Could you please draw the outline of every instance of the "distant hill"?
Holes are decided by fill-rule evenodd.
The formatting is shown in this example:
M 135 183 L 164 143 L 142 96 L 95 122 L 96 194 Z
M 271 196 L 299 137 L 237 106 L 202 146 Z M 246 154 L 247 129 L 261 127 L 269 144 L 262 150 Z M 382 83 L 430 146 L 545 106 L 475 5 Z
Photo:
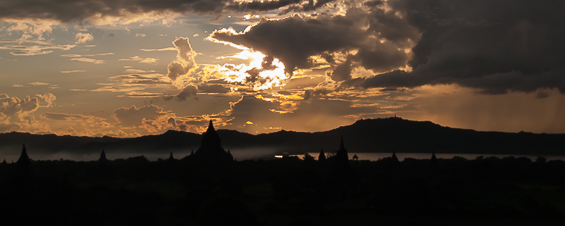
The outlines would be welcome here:
M 242 152 L 247 150 L 264 151 L 266 155 L 284 152 L 294 153 L 319 152 L 322 147 L 326 153 L 335 152 L 339 147 L 340 135 L 344 138 L 345 147 L 351 152 L 389 152 L 426 153 L 434 152 L 439 153 L 511 154 L 530 155 L 565 155 L 565 134 L 540 134 L 526 133 L 482 132 L 465 129 L 458 129 L 441 126 L 432 122 L 412 121 L 399 118 L 385 118 L 360 120 L 351 125 L 340 127 L 329 131 L 308 133 L 304 132 L 282 131 L 266 134 L 254 135 L 231 130 L 219 130 L 218 133 L 222 141 L 222 146 L 235 152 Z M 15 132 L 0 134 L 0 156 L 7 154 L 19 154 L 23 142 L 28 148 L 28 152 L 40 152 L 45 154 L 66 152 L 76 154 L 89 154 L 98 153 L 103 149 L 111 152 L 134 153 L 140 155 L 148 153 L 163 153 L 196 150 L 200 144 L 201 134 L 173 131 L 168 131 L 163 134 L 130 138 L 57 136 L 53 135 L 38 135 Z

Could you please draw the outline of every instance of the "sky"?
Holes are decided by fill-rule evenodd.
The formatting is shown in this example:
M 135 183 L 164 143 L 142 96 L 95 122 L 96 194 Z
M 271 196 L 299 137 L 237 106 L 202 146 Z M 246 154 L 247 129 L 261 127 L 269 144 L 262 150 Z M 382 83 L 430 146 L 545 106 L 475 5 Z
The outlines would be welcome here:
M 353 123 L 360 119 L 398 116 L 409 120 L 430 121 L 444 126 L 489 131 L 551 133 L 565 133 L 565 43 L 565 2 L 561 0 L 536 1 L 526 0 L 311 0 L 262 0 L 64 0 L 0 0 L 0 133 L 12 131 L 62 135 L 130 137 L 161 133 L 172 130 L 200 133 L 205 131 L 209 120 L 214 120 L 216 127 L 255 134 L 287 130 L 312 132 L 328 130 Z

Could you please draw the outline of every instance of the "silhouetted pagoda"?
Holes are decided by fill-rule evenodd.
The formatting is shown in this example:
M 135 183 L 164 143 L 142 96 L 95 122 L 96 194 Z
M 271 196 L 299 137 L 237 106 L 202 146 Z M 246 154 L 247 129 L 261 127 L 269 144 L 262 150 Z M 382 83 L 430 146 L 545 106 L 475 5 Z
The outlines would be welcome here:
M 98 160 L 98 162 L 104 162 L 108 161 L 104 150 L 103 149 Z
M 336 153 L 336 154 L 326 159 L 331 162 L 333 166 L 334 173 L 344 175 L 349 174 L 350 169 L 350 164 L 347 150 L 345 148 L 343 140 L 343 135 L 341 138 L 340 147 Z
M 343 137 L 342 135 L 341 140 L 340 147 L 335 156 L 335 158 L 339 165 L 340 164 L 347 164 L 348 166 L 348 160 L 349 160 L 347 151 L 344 146 Z
M 318 157 L 318 161 L 322 161 L 326 160 L 326 157 L 324 152 L 322 148 Z
M 30 170 L 31 160 L 28 156 L 26 149 L 25 144 L 23 144 L 22 151 L 20 156 L 16 163 L 16 168 L 14 176 L 14 180 L 19 181 L 24 181 L 30 178 L 31 174 Z
M 23 146 L 21 154 L 17 162 L 17 165 L 20 166 L 26 166 L 26 167 L 30 164 L 31 160 L 30 159 L 28 156 L 25 145 L 24 143 Z
M 201 142 L 201 146 L 197 150 L 192 156 L 191 158 L 195 160 L 207 162 L 214 162 L 233 161 L 233 158 L 230 153 L 227 152 L 222 148 L 220 138 L 213 126 L 212 120 L 210 120 L 208 129 L 203 135 Z
M 399 162 L 399 159 L 397 157 L 395 153 L 395 151 L 393 151 L 392 156 L 393 157 L 391 157 L 394 162 Z
M 434 153 L 433 151 L 432 156 L 430 160 L 430 165 L 432 170 L 439 170 L 439 163 L 437 158 L 435 154 L 435 151 Z

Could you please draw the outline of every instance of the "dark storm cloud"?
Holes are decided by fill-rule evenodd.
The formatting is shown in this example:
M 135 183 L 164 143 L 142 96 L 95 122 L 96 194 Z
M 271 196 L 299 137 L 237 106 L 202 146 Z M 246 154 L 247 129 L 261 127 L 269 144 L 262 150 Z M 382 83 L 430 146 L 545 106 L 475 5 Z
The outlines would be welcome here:
M 342 81 L 351 79 L 351 72 L 353 68 L 352 69 L 351 61 L 348 59 L 343 63 L 337 66 L 334 70 L 331 75 L 331 78 L 335 81 Z
M 212 34 L 212 38 L 249 47 L 279 59 L 285 64 L 287 73 L 296 69 L 313 67 L 310 56 L 320 56 L 331 64 L 330 76 L 337 81 L 351 80 L 351 70 L 357 67 L 373 70 L 378 75 L 364 81 L 362 87 L 416 87 L 424 85 L 453 84 L 477 89 L 486 94 L 502 94 L 510 91 L 531 92 L 541 89 L 556 89 L 565 94 L 565 67 L 562 63 L 562 54 L 565 50 L 565 28 L 564 1 L 554 0 L 540 2 L 527 0 L 480 0 L 474 1 L 452 0 L 392 0 L 385 3 L 381 1 L 366 2 L 362 8 L 349 8 L 345 16 L 319 15 L 313 18 L 296 16 L 280 20 L 263 20 L 246 32 L 237 34 L 220 30 Z M 407 65 L 413 69 L 407 72 L 396 70 Z M 413 52 L 405 53 L 410 47 Z M 342 54 L 341 59 L 335 54 Z
M 284 0 L 280 1 L 248 2 L 243 3 L 231 0 L 140 0 L 126 1 L 104 0 L 55 0 L 51 1 L 23 0 L 14 1 L 10 0 L 0 0 L 0 18 L 19 19 L 52 19 L 64 22 L 82 21 L 94 17 L 126 17 L 132 14 L 173 12 L 182 14 L 189 13 L 209 14 L 230 11 L 265 11 L 272 10 L 287 6 L 292 6 L 292 11 L 302 11 L 313 10 L 330 1 L 326 0 L 319 1 L 315 4 L 311 2 L 300 0 Z
M 198 93 L 227 93 L 231 90 L 230 89 L 220 85 L 213 85 L 205 84 L 207 85 L 202 85 L 198 86 Z
M 470 1 L 437 0 L 427 1 L 406 0 L 391 2 L 393 8 L 406 13 L 408 22 L 422 32 L 422 37 L 413 49 L 414 55 L 410 63 L 414 70 L 410 72 L 395 71 L 370 78 L 362 85 L 366 87 L 414 87 L 429 84 L 454 84 L 479 89 L 482 93 L 493 94 L 502 94 L 510 91 L 531 92 L 541 89 L 558 88 L 561 93 L 565 93 L 565 67 L 562 62 L 562 54 L 565 50 L 565 33 L 564 26 L 565 16 L 562 12 L 565 8 L 565 1 L 543 1 L 511 0 L 490 1 L 486 0 Z
M 168 101 L 174 99 L 180 102 L 180 101 L 184 101 L 190 98 L 191 97 L 196 100 L 198 100 L 198 96 L 197 95 L 198 89 L 197 87 L 192 85 L 188 85 L 179 92 L 178 94 L 170 96 L 166 96 L 165 95 L 164 100 Z
M 263 20 L 249 31 L 244 34 L 234 34 L 230 33 L 214 32 L 211 37 L 219 40 L 226 41 L 250 47 L 265 54 L 279 58 L 285 65 L 287 72 L 291 72 L 297 68 L 308 68 L 312 66 L 312 62 L 307 59 L 311 56 L 317 55 L 329 51 L 337 51 L 355 48 L 365 41 L 366 36 L 363 31 L 354 28 L 359 26 L 354 25 L 355 21 L 348 18 L 341 17 L 318 19 L 304 19 L 298 16 L 294 16 L 283 20 L 275 21 Z
M 303 1 L 305 0 L 280 0 L 278 1 L 263 1 L 245 2 L 233 3 L 226 7 L 226 8 L 237 11 L 264 11 L 275 10 L 287 6 L 291 6 L 282 13 L 296 11 L 311 11 L 316 9 L 334 0 L 318 0 L 315 4 L 313 0 Z
M 278 58 L 285 64 L 286 72 L 290 73 L 296 69 L 313 67 L 315 63 L 308 59 L 312 56 L 321 56 L 334 67 L 335 71 L 333 77 L 339 81 L 349 79 L 352 64 L 357 63 L 376 72 L 381 72 L 404 66 L 410 58 L 403 48 L 409 47 L 411 42 L 419 38 L 419 34 L 416 28 L 401 20 L 391 12 L 386 12 L 382 9 L 374 9 L 368 11 L 357 9 L 349 9 L 345 16 L 336 16 L 320 15 L 314 18 L 295 16 L 280 20 L 263 20 L 246 32 L 237 34 L 227 31 L 215 31 L 210 38 L 246 46 L 270 56 Z M 347 58 L 347 62 L 335 63 L 335 53 L 347 54 L 354 50 L 361 50 Z

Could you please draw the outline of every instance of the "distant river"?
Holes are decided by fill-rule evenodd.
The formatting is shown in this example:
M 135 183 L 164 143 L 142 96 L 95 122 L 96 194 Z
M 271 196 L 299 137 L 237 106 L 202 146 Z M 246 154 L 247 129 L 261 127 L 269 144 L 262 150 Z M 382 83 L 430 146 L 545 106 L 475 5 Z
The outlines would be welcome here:
M 482 154 L 467 154 L 445 153 L 436 153 L 436 158 L 443 159 L 451 159 L 454 157 L 462 157 L 468 160 L 473 160 L 482 155 L 484 158 L 491 157 L 503 158 L 512 156 L 517 158 L 520 157 L 525 157 L 530 159 L 534 161 L 539 157 L 543 157 L 547 160 L 565 160 L 565 156 L 547 156 L 539 155 L 541 156 L 533 155 L 504 155 Z M 356 154 L 359 158 L 359 160 L 365 160 L 376 161 L 383 158 L 391 157 L 393 153 L 349 153 L 349 158 L 351 158 Z M 402 162 L 405 158 L 422 159 L 431 159 L 432 153 L 396 153 L 397 158 Z M 319 153 L 308 153 L 317 159 Z M 305 155 L 298 155 L 296 156 L 302 159 Z
M 44 154 L 31 152 L 28 150 L 29 157 L 34 160 L 61 160 L 59 159 L 78 161 L 94 161 L 98 159 L 100 153 L 76 154 L 66 152 L 64 153 Z M 471 160 L 475 159 L 480 156 L 486 157 L 492 157 L 503 158 L 512 156 L 517 158 L 520 157 L 525 157 L 534 161 L 540 156 L 545 158 L 548 160 L 561 160 L 565 161 L 565 156 L 541 155 L 504 155 L 482 154 L 467 154 L 445 153 L 436 153 L 436 157 L 442 159 L 451 159 L 456 156 Z M 252 159 L 274 159 L 276 154 L 281 154 L 276 152 L 262 149 L 263 150 L 245 150 L 233 151 L 232 154 L 238 161 Z M 120 152 L 114 153 L 111 151 L 106 151 L 107 158 L 111 160 L 120 159 L 126 159 L 130 157 L 140 156 L 142 155 L 151 161 L 156 161 L 159 159 L 167 159 L 170 153 L 124 153 Z M 350 152 L 349 155 L 350 160 L 355 153 L 359 158 L 359 160 L 365 160 L 376 161 L 383 158 L 391 157 L 393 153 L 356 153 Z M 406 158 L 423 159 L 430 159 L 432 155 L 431 153 L 396 153 L 397 156 L 401 162 Z M 8 162 L 17 161 L 19 155 L 0 153 L 0 162 L 4 159 Z M 172 153 L 175 159 L 180 159 L 190 154 L 190 151 L 181 151 Z M 319 153 L 309 152 L 309 154 L 317 159 Z M 290 156 L 296 156 L 301 159 L 304 157 L 304 154 Z M 325 153 L 328 155 L 332 155 L 334 153 Z

